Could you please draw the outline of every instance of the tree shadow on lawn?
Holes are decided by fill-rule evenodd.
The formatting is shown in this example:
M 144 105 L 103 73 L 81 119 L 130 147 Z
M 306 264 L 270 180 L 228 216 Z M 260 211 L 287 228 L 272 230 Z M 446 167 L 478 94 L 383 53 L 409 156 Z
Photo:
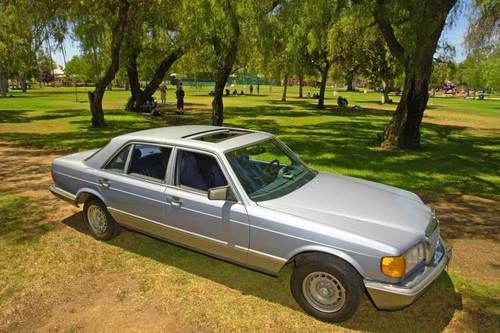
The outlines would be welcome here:
M 19 123 L 28 122 L 29 120 L 29 116 L 27 116 L 27 113 L 34 111 L 32 110 L 0 110 L 0 124 L 3 123 Z
M 118 238 L 113 239 L 109 243 L 130 252 L 156 261 L 164 265 L 175 267 L 184 271 L 240 291 L 244 295 L 252 295 L 273 303 L 280 304 L 294 311 L 302 311 L 291 296 L 289 285 L 292 267 L 288 264 L 276 278 L 236 265 L 132 231 L 124 229 Z M 378 311 L 367 297 L 364 297 L 358 311 L 354 317 L 349 320 L 338 325 L 345 328 L 375 332 L 400 331 L 411 331 L 434 332 L 442 331 L 449 323 L 455 311 L 462 309 L 462 300 L 460 294 L 455 293 L 453 283 L 445 271 L 416 303 L 399 311 Z M 88 234 L 88 230 L 84 223 L 81 211 L 80 212 L 62 220 L 64 224 L 82 233 Z
M 321 170 L 337 172 L 381 182 L 415 191 L 456 192 L 495 196 L 500 192 L 499 185 L 489 178 L 498 174 L 497 166 L 500 162 L 498 151 L 491 148 L 500 146 L 500 139 L 494 136 L 475 136 L 467 131 L 467 127 L 452 126 L 423 123 L 422 128 L 422 149 L 417 151 L 393 150 L 384 150 L 377 147 L 377 137 L 388 121 L 387 112 L 381 111 L 360 112 L 346 115 L 338 110 L 330 120 L 312 124 L 302 124 L 281 119 L 262 118 L 252 115 L 248 118 L 244 117 L 233 118 L 228 120 L 229 125 L 244 126 L 276 134 L 308 163 Z
M 79 116 L 84 115 L 85 110 L 81 109 L 60 109 L 56 110 L 45 111 L 43 114 L 35 115 L 31 116 L 30 113 L 34 112 L 34 110 L 0 110 L 0 123 L 28 123 L 32 121 L 47 120 L 52 120 L 75 117 Z

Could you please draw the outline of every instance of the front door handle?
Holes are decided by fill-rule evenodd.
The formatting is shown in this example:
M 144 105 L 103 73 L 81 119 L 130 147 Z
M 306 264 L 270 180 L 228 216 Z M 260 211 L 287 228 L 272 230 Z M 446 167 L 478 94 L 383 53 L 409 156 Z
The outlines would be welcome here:
M 182 203 L 182 201 L 179 197 L 175 196 L 170 197 L 170 200 L 169 200 L 172 205 L 176 207 L 181 207 Z
M 109 181 L 106 179 L 100 179 L 99 182 L 100 185 L 105 188 L 109 188 L 110 186 Z

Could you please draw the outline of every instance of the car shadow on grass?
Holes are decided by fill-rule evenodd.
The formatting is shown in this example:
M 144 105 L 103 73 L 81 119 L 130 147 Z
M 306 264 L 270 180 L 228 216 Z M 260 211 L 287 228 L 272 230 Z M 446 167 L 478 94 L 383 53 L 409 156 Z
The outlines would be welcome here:
M 289 264 L 282 270 L 277 278 L 270 276 L 236 265 L 139 233 L 123 229 L 121 235 L 108 242 L 112 245 L 119 247 L 126 251 L 154 260 L 162 265 L 171 266 L 197 276 L 239 291 L 244 295 L 251 295 L 283 306 L 293 311 L 302 311 L 292 297 L 289 288 L 290 277 L 293 267 Z M 401 331 L 436 332 L 441 331 L 448 325 L 456 310 L 462 309 L 462 300 L 461 295 L 456 293 L 451 279 L 445 271 L 422 297 L 415 304 L 398 311 L 378 311 L 367 297 L 363 298 L 360 308 L 353 318 L 338 325 L 344 328 L 374 332 Z M 81 212 L 65 218 L 62 222 L 68 226 L 82 233 L 88 234 L 88 229 L 84 224 Z

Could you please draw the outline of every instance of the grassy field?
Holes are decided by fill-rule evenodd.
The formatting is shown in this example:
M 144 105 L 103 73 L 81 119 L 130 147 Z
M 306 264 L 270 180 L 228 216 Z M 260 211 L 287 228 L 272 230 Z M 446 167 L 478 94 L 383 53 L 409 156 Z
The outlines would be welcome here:
M 425 197 L 464 198 L 456 209 L 449 200 L 442 204 L 443 233 L 457 243 L 453 269 L 442 275 L 426 294 L 414 305 L 397 312 L 379 312 L 365 297 L 359 311 L 352 319 L 339 325 L 326 324 L 309 317 L 298 308 L 289 292 L 290 267 L 286 268 L 277 279 L 233 265 L 127 230 L 108 243 L 95 241 L 88 235 L 79 211 L 51 197 L 45 188 L 50 182 L 48 166 L 52 158 L 64 151 L 81 150 L 101 146 L 117 134 L 150 127 L 178 124 L 208 124 L 210 120 L 210 98 L 205 91 L 187 90 L 187 114 L 176 116 L 170 104 L 164 117 L 158 118 L 122 112 L 128 93 L 120 90 L 108 92 L 105 98 L 107 127 L 103 130 L 90 129 L 85 90 L 79 88 L 78 102 L 72 89 L 42 89 L 0 100 L 0 141 L 7 150 L 0 154 L 0 275 L 0 331 L 113 331 L 117 330 L 136 331 L 329 331 L 358 330 L 374 332 L 436 332 L 443 331 L 476 332 L 500 332 L 500 280 L 497 257 L 499 226 L 500 100 L 477 101 L 454 98 L 431 98 L 423 125 L 423 149 L 417 152 L 385 151 L 376 147 L 376 135 L 389 120 L 396 105 L 380 105 L 378 93 L 341 93 L 352 104 L 360 105 L 364 110 L 355 112 L 336 108 L 332 91 L 328 91 L 327 108 L 321 111 L 315 109 L 313 100 L 295 100 L 296 91 L 291 89 L 289 102 L 280 102 L 279 87 L 261 87 L 261 96 L 225 97 L 226 124 L 274 132 L 315 168 L 370 179 L 416 191 Z M 44 150 L 28 150 L 22 146 L 38 147 Z M 463 266 L 471 266 L 472 273 L 463 270 Z
M 434 98 L 430 100 L 422 128 L 422 138 L 423 150 L 416 152 L 382 150 L 376 147 L 376 134 L 381 132 L 390 118 L 394 105 L 379 105 L 380 95 L 375 93 L 340 93 L 349 99 L 351 105 L 363 106 L 363 111 L 342 110 L 334 106 L 335 102 L 332 91 L 328 91 L 327 109 L 319 111 L 314 106 L 314 100 L 290 98 L 288 102 L 280 102 L 280 87 L 261 87 L 262 96 L 238 96 L 225 98 L 225 125 L 247 127 L 271 132 L 277 135 L 296 151 L 304 160 L 317 169 L 370 179 L 420 192 L 431 191 L 443 193 L 467 193 L 493 197 L 499 194 L 500 175 L 498 166 L 500 162 L 500 100 L 466 100 L 455 98 Z M 148 116 L 126 113 L 122 109 L 129 93 L 124 91 L 109 91 L 105 97 L 107 128 L 103 130 L 89 129 L 90 117 L 85 91 L 80 87 L 76 103 L 74 90 L 60 88 L 53 90 L 38 90 L 27 94 L 15 93 L 13 98 L 0 99 L 0 140 L 11 141 L 24 145 L 69 150 L 81 150 L 102 146 L 116 134 L 152 127 L 185 124 L 210 124 L 210 99 L 206 91 L 187 90 L 187 114 L 179 116 L 170 111 L 164 119 L 154 119 Z M 297 96 L 295 89 L 290 89 L 289 97 Z M 175 108 L 171 105 L 167 109 L 171 111 Z M 173 98 L 171 90 L 168 97 Z

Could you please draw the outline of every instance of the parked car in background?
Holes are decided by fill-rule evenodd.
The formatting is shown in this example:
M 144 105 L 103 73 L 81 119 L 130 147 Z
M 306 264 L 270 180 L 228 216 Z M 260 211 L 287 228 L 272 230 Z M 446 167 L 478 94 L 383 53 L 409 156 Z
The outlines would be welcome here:
M 206 126 L 182 126 L 146 130 L 116 137 L 101 149 L 82 152 L 58 158 L 52 164 L 53 185 L 49 188 L 53 194 L 75 205 L 83 204 L 84 218 L 93 236 L 101 240 L 108 240 L 117 235 L 122 226 L 269 274 L 277 275 L 286 264 L 293 265 L 291 292 L 298 304 L 310 314 L 322 320 L 333 322 L 346 320 L 354 314 L 365 291 L 378 309 L 399 309 L 415 301 L 444 269 L 451 255 L 440 236 L 438 219 L 430 208 L 416 195 L 404 190 L 360 179 L 315 171 L 303 163 L 295 153 L 272 134 L 242 129 Z

